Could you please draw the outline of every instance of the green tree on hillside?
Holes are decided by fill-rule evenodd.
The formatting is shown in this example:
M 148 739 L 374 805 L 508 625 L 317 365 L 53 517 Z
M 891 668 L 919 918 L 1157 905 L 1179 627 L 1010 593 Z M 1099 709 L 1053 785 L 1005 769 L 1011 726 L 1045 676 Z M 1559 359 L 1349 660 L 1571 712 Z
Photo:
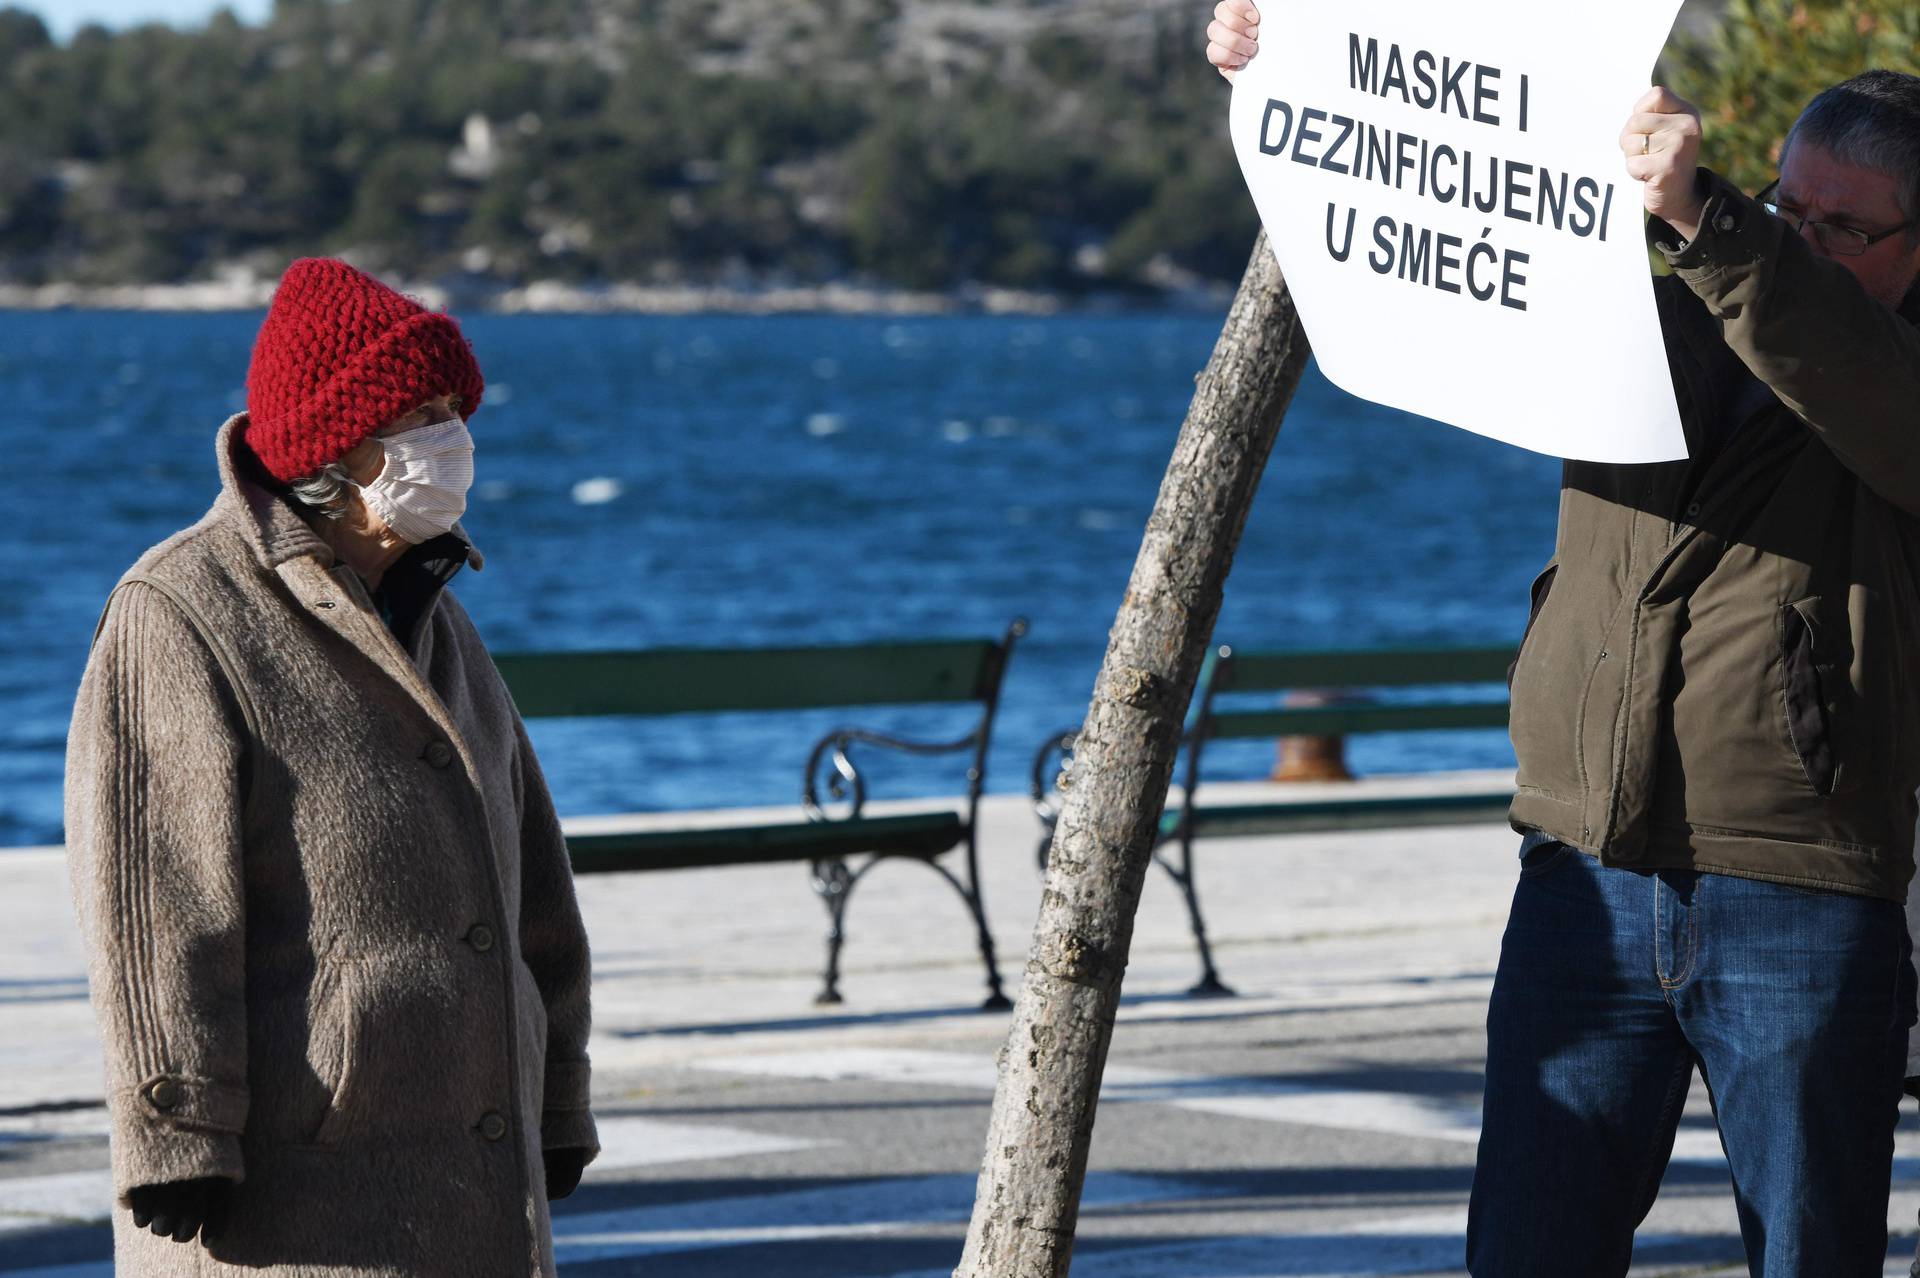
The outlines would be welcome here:
M 1072 8 L 1022 0 L 1037 39 L 1003 44 L 960 23 L 953 64 L 934 77 L 901 56 L 902 9 L 888 0 L 795 0 L 779 8 L 776 33 L 735 31 L 726 12 L 680 0 L 277 0 L 268 22 L 251 27 L 222 12 L 201 29 L 85 27 L 58 45 L 36 17 L 0 6 L 0 281 L 144 281 L 195 277 L 238 262 L 271 272 L 293 255 L 338 250 L 417 279 L 478 268 L 515 279 L 819 279 L 850 273 L 866 281 L 932 289 L 971 283 L 1059 289 L 1138 287 L 1163 265 L 1222 280 L 1237 273 L 1256 223 L 1219 126 L 1226 91 L 1193 51 L 1202 19 L 1158 18 L 1143 46 L 1138 22 L 1124 45 L 1073 20 Z
M 198 30 L 84 27 L 60 45 L 39 19 L 0 1 L 0 280 L 142 281 L 194 277 L 237 262 L 268 273 L 296 254 L 341 250 L 417 279 L 479 267 L 508 279 L 667 280 L 857 278 L 924 289 L 979 282 L 1033 289 L 1132 288 L 1177 278 L 1229 280 L 1239 272 L 1257 223 L 1221 127 L 1226 89 L 1196 53 L 1205 7 L 1153 9 L 1126 41 L 1072 19 L 1074 6 L 1010 0 L 1039 33 L 1003 47 L 974 33 L 969 57 L 937 78 L 901 69 L 901 8 L 889 0 L 782 0 L 774 31 L 741 32 L 720 8 L 684 0 L 277 0 L 269 22 L 249 27 L 224 11 Z M 1770 181 L 1786 127 L 1816 91 L 1873 65 L 1916 70 L 1920 9 L 1914 0 L 1732 0 L 1713 37 L 1675 45 L 1667 77 L 1706 111 L 1708 162 L 1752 190 Z M 484 160 L 467 153 L 469 122 L 488 143 Z
M 1703 152 L 1707 163 L 1749 191 L 1757 191 L 1773 179 L 1786 133 L 1800 112 L 1817 92 L 1870 68 L 1886 68 L 1920 74 L 1920 7 L 1911 0 L 1729 0 L 1723 25 L 1706 41 L 1682 41 L 1676 49 L 1675 88 L 1702 108 L 1706 135 Z

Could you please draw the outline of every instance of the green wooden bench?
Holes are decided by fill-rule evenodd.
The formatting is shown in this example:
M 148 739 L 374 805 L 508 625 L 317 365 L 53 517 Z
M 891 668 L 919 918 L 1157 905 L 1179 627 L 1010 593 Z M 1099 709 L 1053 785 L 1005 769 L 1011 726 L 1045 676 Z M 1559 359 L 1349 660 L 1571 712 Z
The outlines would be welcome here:
M 902 858 L 924 862 L 954 887 L 972 916 L 989 989 L 986 1009 L 1010 1008 L 997 968 L 979 880 L 977 822 L 989 744 L 1006 664 L 1027 623 L 1017 619 L 1002 639 L 929 641 L 783 649 L 669 649 L 617 652 L 501 653 L 495 660 L 524 717 L 646 716 L 878 706 L 978 703 L 981 715 L 972 731 L 955 741 L 930 742 L 907 740 L 855 727 L 837 728 L 815 743 L 805 757 L 800 790 L 806 819 L 799 822 L 655 829 L 568 836 L 570 859 L 577 875 L 806 860 L 830 920 L 821 1004 L 839 1004 L 840 959 L 849 899 L 862 878 L 881 861 Z M 863 746 L 919 755 L 968 754 L 965 812 L 939 807 L 878 816 L 865 815 L 866 779 L 853 756 Z M 954 849 L 965 849 L 958 875 L 938 859 Z
M 1184 728 L 1183 794 L 1163 813 L 1153 858 L 1182 889 L 1203 972 L 1190 994 L 1227 995 L 1233 993 L 1219 978 L 1207 939 L 1194 872 L 1194 843 L 1200 838 L 1485 822 L 1503 819 L 1514 794 L 1511 786 L 1473 792 L 1341 798 L 1210 804 L 1200 802 L 1203 760 L 1208 742 L 1233 739 L 1332 736 L 1364 733 L 1507 728 L 1507 700 L 1465 695 L 1478 685 L 1505 685 L 1515 653 L 1509 648 L 1322 652 L 1237 652 L 1224 646 L 1207 655 Z M 1030 790 L 1045 831 L 1039 849 L 1043 867 L 1060 805 L 1054 782 L 1072 765 L 1072 730 L 1046 741 L 1034 759 Z M 1310 691 L 1335 693 L 1334 704 L 1306 707 L 1221 705 L 1223 694 Z M 1381 702 L 1365 699 L 1364 692 L 1394 687 L 1445 689 L 1444 698 L 1418 702 Z M 1161 852 L 1169 844 L 1179 846 L 1177 864 Z

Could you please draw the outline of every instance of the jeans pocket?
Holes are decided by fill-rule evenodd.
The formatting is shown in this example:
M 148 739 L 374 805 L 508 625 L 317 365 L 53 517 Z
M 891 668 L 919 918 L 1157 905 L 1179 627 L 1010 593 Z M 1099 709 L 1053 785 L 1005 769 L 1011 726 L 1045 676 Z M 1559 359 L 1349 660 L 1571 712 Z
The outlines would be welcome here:
M 1540 877 L 1567 863 L 1567 858 L 1575 851 L 1570 845 L 1555 841 L 1542 843 L 1528 850 L 1521 859 L 1520 878 L 1525 879 Z

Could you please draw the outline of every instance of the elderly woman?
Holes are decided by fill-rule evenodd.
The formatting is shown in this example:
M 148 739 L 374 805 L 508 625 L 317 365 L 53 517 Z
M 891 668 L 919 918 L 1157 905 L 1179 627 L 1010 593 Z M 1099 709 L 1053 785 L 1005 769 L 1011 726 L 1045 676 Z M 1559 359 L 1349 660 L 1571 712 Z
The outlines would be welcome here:
M 223 425 L 216 444 L 222 489 L 205 518 L 143 555 L 111 594 L 80 691 L 68 747 L 67 830 L 73 888 L 89 950 L 91 992 L 105 1049 L 121 1274 L 552 1275 L 548 1201 L 572 1191 L 598 1146 L 588 1103 L 589 958 L 558 823 L 518 713 L 448 581 L 482 561 L 458 523 L 473 470 L 466 420 L 481 403 L 482 377 L 457 325 L 338 261 L 309 258 L 286 272 L 254 348 L 244 412 Z

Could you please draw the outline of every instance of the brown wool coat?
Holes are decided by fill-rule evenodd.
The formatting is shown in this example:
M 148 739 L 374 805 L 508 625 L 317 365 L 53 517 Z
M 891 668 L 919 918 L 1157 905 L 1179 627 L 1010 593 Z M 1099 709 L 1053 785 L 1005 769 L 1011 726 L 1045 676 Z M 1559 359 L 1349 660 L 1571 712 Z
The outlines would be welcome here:
M 559 826 L 521 721 L 471 621 L 444 590 L 404 652 L 375 612 L 358 578 L 264 482 L 233 418 L 218 434 L 222 490 L 207 517 L 143 555 L 112 594 L 81 686 L 69 741 L 66 820 L 71 879 L 89 954 L 91 994 L 105 1045 L 118 1272 L 129 1275 L 551 1275 L 554 1271 L 541 1148 L 598 1147 L 588 1103 L 589 958 Z M 231 1226 L 212 1246 L 180 1244 L 134 1229 L 124 1203 L 132 1186 L 205 1176 L 236 1179 Z

